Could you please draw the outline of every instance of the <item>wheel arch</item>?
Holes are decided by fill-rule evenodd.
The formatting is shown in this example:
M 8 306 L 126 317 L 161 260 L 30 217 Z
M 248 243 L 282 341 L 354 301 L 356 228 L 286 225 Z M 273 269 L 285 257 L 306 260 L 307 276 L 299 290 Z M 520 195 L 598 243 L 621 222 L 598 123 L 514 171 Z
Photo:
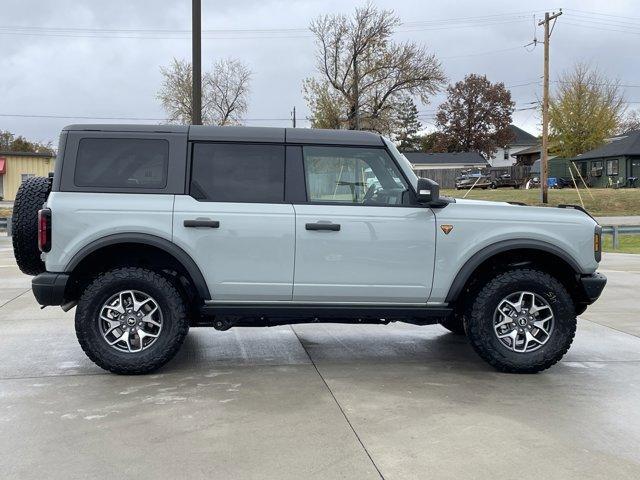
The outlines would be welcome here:
M 142 250 L 160 252 L 169 257 L 164 257 L 168 262 L 172 262 L 177 266 L 181 267 L 184 273 L 194 286 L 199 297 L 203 300 L 211 300 L 211 295 L 203 275 L 199 267 L 187 252 L 168 240 L 151 234 L 133 233 L 119 233 L 102 237 L 86 245 L 73 256 L 65 268 L 73 277 L 75 272 L 81 271 L 92 262 L 97 260 L 103 253 L 116 251 L 120 248 L 131 251 Z
M 481 249 L 465 262 L 456 275 L 449 289 L 446 299 L 446 303 L 453 303 L 457 301 L 461 294 L 479 272 L 491 267 L 490 262 L 494 260 L 504 265 L 504 259 L 511 259 L 513 264 L 518 264 L 518 257 L 521 257 L 522 263 L 530 262 L 534 257 L 541 265 L 546 265 L 548 269 L 565 273 L 564 277 L 575 277 L 583 272 L 577 260 L 564 250 L 557 246 L 544 241 L 532 239 L 525 240 L 519 239 L 514 239 L 497 242 Z

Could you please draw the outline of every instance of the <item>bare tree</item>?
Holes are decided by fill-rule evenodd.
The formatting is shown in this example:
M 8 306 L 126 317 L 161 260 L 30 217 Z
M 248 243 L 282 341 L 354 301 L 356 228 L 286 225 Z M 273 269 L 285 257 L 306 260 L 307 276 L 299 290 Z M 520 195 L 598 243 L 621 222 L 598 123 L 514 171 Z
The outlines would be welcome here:
M 252 73 L 240 60 L 231 59 L 220 60 L 215 63 L 212 72 L 206 74 L 204 79 L 205 91 L 205 102 L 214 123 L 218 125 L 240 124 L 243 116 L 247 112 L 248 104 L 249 87 Z
M 444 85 L 445 77 L 439 62 L 433 54 L 429 54 L 425 47 L 410 42 L 394 43 L 390 37 L 400 24 L 400 19 L 391 10 L 377 10 L 371 3 L 356 9 L 352 17 L 339 14 L 320 16 L 311 23 L 310 29 L 316 38 L 317 52 L 317 67 L 322 79 L 307 79 L 304 84 L 305 97 L 312 111 L 312 124 L 319 118 L 333 117 L 318 109 L 327 103 L 321 100 L 329 98 L 339 101 L 341 112 L 341 126 L 352 129 L 388 130 L 394 123 L 393 119 L 405 96 L 417 97 L 424 103 Z M 335 102 L 330 102 L 330 106 L 335 107 Z M 331 97 L 327 97 L 327 92 L 331 92 Z
M 203 85 L 202 120 L 203 124 L 228 125 L 241 123 L 242 117 L 247 112 L 250 89 L 251 71 L 239 60 L 230 58 L 215 62 L 212 72 L 204 72 Z M 189 61 L 174 58 L 169 66 L 160 68 L 163 79 L 162 85 L 157 95 L 168 117 L 168 121 L 183 124 L 191 124 L 192 100 L 192 67 Z
M 640 110 L 632 110 L 626 114 L 620 124 L 618 130 L 618 134 L 624 134 L 633 131 L 640 130 Z
M 558 78 L 556 92 L 550 97 L 549 113 L 552 150 L 558 155 L 569 158 L 602 145 L 607 138 L 615 134 L 619 127 L 626 109 L 619 81 L 607 77 L 587 64 L 579 63 Z

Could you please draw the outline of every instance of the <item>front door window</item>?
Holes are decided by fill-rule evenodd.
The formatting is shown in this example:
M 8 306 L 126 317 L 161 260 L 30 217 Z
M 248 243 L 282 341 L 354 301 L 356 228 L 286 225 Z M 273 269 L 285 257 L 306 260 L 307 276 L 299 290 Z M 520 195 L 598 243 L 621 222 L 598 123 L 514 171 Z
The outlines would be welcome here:
M 362 204 L 382 206 L 401 205 L 405 201 L 408 185 L 385 150 L 372 148 L 328 147 L 304 147 L 304 163 L 308 197 L 309 201 L 315 203 Z

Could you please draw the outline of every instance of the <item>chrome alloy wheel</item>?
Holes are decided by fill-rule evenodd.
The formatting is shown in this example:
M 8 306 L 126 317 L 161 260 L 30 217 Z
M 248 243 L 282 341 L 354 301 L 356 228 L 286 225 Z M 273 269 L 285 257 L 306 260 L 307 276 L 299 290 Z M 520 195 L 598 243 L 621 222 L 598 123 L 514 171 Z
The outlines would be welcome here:
M 121 352 L 130 353 L 140 352 L 149 347 L 156 341 L 162 329 L 162 313 L 156 300 L 144 293 L 136 290 L 126 290 L 117 293 L 108 299 L 101 308 L 98 320 L 98 326 L 105 341 L 113 348 Z
M 495 334 L 502 344 L 511 350 L 518 353 L 527 353 L 537 350 L 549 340 L 554 327 L 554 313 L 546 300 L 539 295 L 532 292 L 520 291 L 509 295 L 500 301 L 495 311 L 493 322 Z

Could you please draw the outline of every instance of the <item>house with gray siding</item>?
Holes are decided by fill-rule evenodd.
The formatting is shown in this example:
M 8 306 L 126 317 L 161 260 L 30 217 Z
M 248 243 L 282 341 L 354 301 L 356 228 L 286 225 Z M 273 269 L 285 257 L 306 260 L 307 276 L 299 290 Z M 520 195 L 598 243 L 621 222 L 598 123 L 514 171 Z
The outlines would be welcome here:
M 635 130 L 609 139 L 602 146 L 577 156 L 571 159 L 584 178 L 588 178 L 590 184 L 594 187 L 630 186 L 640 186 L 638 180 L 640 176 L 640 130 Z

